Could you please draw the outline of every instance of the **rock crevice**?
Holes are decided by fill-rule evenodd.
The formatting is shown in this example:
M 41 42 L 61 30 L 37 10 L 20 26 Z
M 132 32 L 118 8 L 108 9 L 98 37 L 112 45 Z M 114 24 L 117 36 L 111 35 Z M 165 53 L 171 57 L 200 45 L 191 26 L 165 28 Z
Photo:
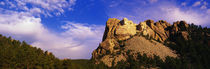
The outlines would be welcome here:
M 187 40 L 189 35 L 188 34 L 187 30 L 188 24 L 184 21 L 178 21 L 173 23 L 173 25 L 163 20 L 157 21 L 159 22 L 155 22 L 152 20 L 147 20 L 138 24 L 134 23 L 126 18 L 120 21 L 120 20 L 115 18 L 111 18 L 106 22 L 106 26 L 102 42 L 100 43 L 98 48 L 92 52 L 92 59 L 96 61 L 94 62 L 97 64 L 101 62 L 102 62 L 108 66 L 110 67 L 117 64 L 117 62 L 122 61 L 126 61 L 128 54 L 125 53 L 129 50 L 132 50 L 132 53 L 139 53 L 143 54 L 144 53 L 151 57 L 151 59 L 153 55 L 156 55 L 161 57 L 161 59 L 164 59 L 166 56 L 177 57 L 177 54 L 169 48 L 163 45 L 162 43 L 168 39 L 171 39 L 171 36 L 175 36 L 179 35 L 184 37 L 183 38 Z M 153 40 L 146 39 L 144 38 L 149 38 Z M 141 37 L 143 36 L 148 36 L 146 37 Z

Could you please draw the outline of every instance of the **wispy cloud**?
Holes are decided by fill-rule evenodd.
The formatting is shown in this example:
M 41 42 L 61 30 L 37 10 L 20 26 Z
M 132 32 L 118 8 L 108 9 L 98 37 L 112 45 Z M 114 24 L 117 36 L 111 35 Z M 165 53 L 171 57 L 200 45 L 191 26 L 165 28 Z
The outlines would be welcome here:
M 208 25 L 209 20 L 210 16 L 207 15 L 209 14 L 202 14 L 198 12 L 196 12 L 192 10 L 185 10 L 185 11 L 177 7 L 171 8 L 166 7 L 162 7 L 162 10 L 164 10 L 163 13 L 165 12 L 164 18 L 165 16 L 164 20 L 165 19 L 169 21 L 182 20 L 189 22 L 187 23 L 195 23 L 196 24 L 205 26 Z
M 21 40 L 25 40 L 34 46 L 38 47 L 42 49 L 47 50 L 54 53 L 57 57 L 62 58 L 71 58 L 75 59 L 86 58 L 90 58 L 92 52 L 98 45 L 101 40 L 104 30 L 104 26 L 94 25 L 90 25 L 87 23 L 79 23 L 71 21 L 64 21 L 65 24 L 59 28 L 65 31 L 54 32 L 43 25 L 41 15 L 47 16 L 57 16 L 61 15 L 67 11 L 71 11 L 75 9 L 72 7 L 76 4 L 76 0 L 15 0 L 11 2 L 10 0 L 2 0 L 0 3 L 1 6 L 0 11 L 0 33 L 7 36 L 11 36 L 16 39 Z M 184 9 L 178 5 L 174 0 L 143 0 L 139 1 L 133 0 L 125 1 L 127 0 L 115 0 L 117 1 L 109 0 L 103 0 L 105 3 L 107 11 L 106 11 L 109 17 L 113 17 L 120 18 L 126 17 L 132 20 L 137 23 L 140 21 L 143 21 L 147 19 L 153 19 L 157 21 L 161 19 L 166 20 L 172 23 L 173 22 L 179 20 L 185 20 L 189 23 L 193 23 L 206 26 L 210 24 L 207 23 L 210 22 L 209 17 L 210 19 L 210 9 L 207 2 L 202 1 L 198 9 L 194 9 L 191 4 L 190 8 Z M 187 6 L 189 4 L 186 2 Z
M 206 12 L 209 16 L 210 14 L 210 10 L 209 8 Z
M 205 1 L 204 0 L 202 7 L 201 5 L 200 9 L 207 9 L 208 3 Z
M 39 14 L 38 15 L 42 14 L 46 16 L 57 15 L 62 15 L 60 14 L 64 13 L 64 9 L 66 9 L 67 7 L 67 9 L 71 8 L 72 10 L 72 6 L 75 5 L 76 0 L 16 0 L 12 1 L 8 0 L 2 0 L 4 1 L 0 1 L 0 4 L 4 6 L 8 6 L 10 10 L 11 9 L 15 9 L 17 11 L 29 12 L 34 11 L 38 11 L 43 13 L 37 14 L 39 13 L 34 13 L 35 15 Z M 6 9 L 8 9 L 7 7 Z
M 186 6 L 188 4 L 186 2 L 182 2 L 181 4 L 182 6 Z
M 201 5 L 201 3 L 202 2 L 199 1 L 195 2 L 192 6 L 196 7 L 197 6 Z
M 9 13 L 5 12 L 3 15 L 1 12 L 0 17 L 0 33 L 4 35 L 11 36 L 16 39 L 23 40 L 25 40 L 34 46 L 38 47 L 44 50 L 47 50 L 54 53 L 54 54 L 60 58 L 82 59 L 86 58 L 90 58 L 91 56 L 92 51 L 97 47 L 99 43 L 102 39 L 101 38 L 103 34 L 104 28 L 104 26 L 92 25 L 86 25 L 82 23 L 66 22 L 67 23 L 60 28 L 64 29 L 66 30 L 60 33 L 54 33 L 49 30 L 43 26 L 43 25 L 40 18 L 37 18 L 33 16 L 29 16 L 26 14 L 21 14 L 18 12 Z
M 149 0 L 150 3 L 154 3 L 158 1 L 159 0 Z
M 46 51 L 52 52 L 56 56 L 60 58 L 82 59 L 87 59 L 91 57 L 91 54 L 94 49 L 98 46 L 99 42 L 101 42 L 104 29 L 104 26 L 96 25 L 91 25 L 82 23 L 78 23 L 69 21 L 60 21 L 64 23 L 61 27 L 59 28 L 64 30 L 59 32 L 54 32 L 43 25 L 41 15 L 49 16 L 60 15 L 66 11 L 69 11 L 63 9 L 72 9 L 70 10 L 74 9 L 70 7 L 75 4 L 75 0 L 14 0 L 16 1 L 2 0 L 4 1 L 0 1 L 2 3 L 1 5 L 7 6 L 10 8 L 1 7 L 0 10 L 0 33 L 7 36 L 11 36 L 16 39 L 20 40 L 24 40 L 34 46 L 42 49 Z M 32 5 L 31 6 L 31 7 L 27 5 L 28 4 Z
M 129 1 L 132 2 L 132 5 L 126 3 L 122 3 L 118 6 L 110 8 L 107 8 L 107 13 L 109 17 L 123 19 L 121 18 L 126 17 L 131 20 L 132 20 L 137 23 L 141 21 L 147 20 L 148 19 L 152 19 L 156 21 L 159 20 L 165 20 L 171 23 L 175 22 L 176 21 L 184 20 L 188 22 L 189 23 L 193 23 L 199 25 L 205 26 L 209 26 L 210 19 L 209 21 L 210 15 L 206 13 L 207 9 L 194 8 L 191 6 L 186 6 L 187 2 L 181 3 L 180 4 L 177 2 L 173 0 L 158 0 L 157 3 L 153 3 L 153 4 L 148 3 L 144 4 L 145 0 L 141 1 L 131 1 L 133 0 Z M 196 6 L 200 5 L 201 4 L 196 4 Z M 206 2 L 202 1 L 202 4 Z M 185 5 L 185 7 L 182 6 Z M 108 4 L 110 3 L 105 3 Z

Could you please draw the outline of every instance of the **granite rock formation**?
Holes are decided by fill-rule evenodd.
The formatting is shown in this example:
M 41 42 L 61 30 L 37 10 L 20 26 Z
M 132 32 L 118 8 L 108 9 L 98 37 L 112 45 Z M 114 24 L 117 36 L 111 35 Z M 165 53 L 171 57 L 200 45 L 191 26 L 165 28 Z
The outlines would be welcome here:
M 173 58 L 178 58 L 178 54 L 176 54 L 176 52 L 172 50 L 163 44 L 166 40 L 171 39 L 173 39 L 174 36 L 181 36 L 185 39 L 187 40 L 189 39 L 188 37 L 189 35 L 187 31 L 188 24 L 184 21 L 180 21 L 174 22 L 171 26 L 171 24 L 163 20 L 157 21 L 159 22 L 155 22 L 152 20 L 147 20 L 138 24 L 134 23 L 126 18 L 122 19 L 124 20 L 119 20 L 115 18 L 111 18 L 106 22 L 106 26 L 102 42 L 100 43 L 98 48 L 92 52 L 92 59 L 95 60 L 95 63 L 98 64 L 102 62 L 103 63 L 109 67 L 115 66 L 119 61 L 126 61 L 128 57 L 129 54 L 134 54 L 140 53 L 141 54 L 145 54 L 149 57 L 153 58 L 154 55 L 156 55 L 160 57 L 160 58 L 164 60 L 166 56 L 175 57 Z M 128 55 L 128 53 L 126 52 L 131 51 Z

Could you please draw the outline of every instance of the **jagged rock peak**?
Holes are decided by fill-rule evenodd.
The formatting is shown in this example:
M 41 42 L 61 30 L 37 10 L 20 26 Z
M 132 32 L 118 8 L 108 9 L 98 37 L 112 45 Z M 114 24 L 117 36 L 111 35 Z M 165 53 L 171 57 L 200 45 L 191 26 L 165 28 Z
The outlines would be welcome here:
M 121 21 L 115 18 L 112 18 L 108 19 L 108 20 L 106 24 L 106 27 L 103 38 L 103 42 L 106 38 L 107 39 L 113 38 L 111 39 L 125 40 L 136 34 L 136 24 L 126 18 L 125 18 Z
M 185 21 L 180 21 L 174 22 L 173 26 L 169 23 L 163 20 L 157 21 L 159 22 L 155 22 L 152 20 L 147 20 L 138 24 L 133 23 L 133 21 L 126 19 L 128 18 L 123 18 L 123 20 L 121 20 L 114 18 L 109 18 L 107 22 L 106 21 L 106 26 L 103 38 L 103 40 L 99 45 L 99 47 L 95 50 L 93 51 L 92 55 L 92 59 L 96 61 L 94 62 L 97 64 L 101 62 L 102 62 L 108 66 L 110 67 L 117 64 L 117 62 L 122 61 L 126 61 L 128 57 L 127 51 L 132 50 L 132 54 L 139 53 L 143 54 L 144 53 L 148 55 L 146 56 L 153 57 L 153 55 L 156 55 L 160 57 L 160 58 L 164 60 L 166 56 L 177 57 L 177 55 L 174 51 L 167 47 L 162 44 L 165 40 L 170 39 L 170 36 L 175 36 L 179 35 L 184 37 L 182 38 L 188 39 L 188 32 L 186 32 L 188 25 Z M 147 38 L 153 39 L 151 40 L 147 40 L 145 36 L 149 36 Z

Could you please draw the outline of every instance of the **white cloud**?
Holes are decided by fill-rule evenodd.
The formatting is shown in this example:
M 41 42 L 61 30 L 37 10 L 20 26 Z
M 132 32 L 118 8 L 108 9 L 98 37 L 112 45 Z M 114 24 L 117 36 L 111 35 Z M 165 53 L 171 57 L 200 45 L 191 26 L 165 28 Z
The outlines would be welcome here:
M 14 35 L 18 35 L 18 38 L 21 38 L 34 40 L 38 39 L 42 34 L 44 32 L 48 32 L 42 25 L 40 22 L 41 22 L 41 19 L 40 18 L 36 18 L 32 16 L 28 16 L 26 13 L 25 15 L 20 13 L 14 12 L 12 13 L 1 13 L 0 16 L 0 28 L 1 26 L 0 32 L 6 34 Z M 34 39 L 29 38 L 31 37 L 32 35 Z
M 5 3 L 4 2 L 0 2 L 0 5 L 5 5 Z
M 104 31 L 105 26 L 91 25 L 71 22 L 67 22 L 67 24 L 62 26 L 62 28 L 66 30 L 66 31 L 61 33 L 61 35 L 65 37 L 67 39 L 73 39 L 73 40 L 78 42 L 75 42 L 79 44 L 77 45 L 75 45 L 75 46 L 71 48 L 72 52 L 69 52 L 70 53 L 75 53 L 74 54 L 75 55 L 71 57 L 73 57 L 76 56 L 75 51 L 76 52 L 82 54 L 83 55 L 79 55 L 79 54 L 77 55 L 79 56 L 74 58 L 80 58 L 87 57 L 87 55 L 90 59 L 92 51 L 98 47 L 99 42 L 101 42 L 103 33 Z M 81 50 L 77 50 L 79 49 L 81 48 Z M 84 53 L 85 54 L 83 54 L 81 53 Z M 75 52 L 74 52 L 73 52 L 74 50 Z M 78 47 L 75 47 L 76 46 Z
M 210 9 L 207 9 L 206 13 L 210 15 Z
M 149 0 L 150 3 L 154 3 L 158 1 L 159 0 Z
M 121 1 L 111 1 L 109 5 L 109 7 L 114 7 L 119 5 Z
M 203 5 L 207 5 L 209 4 L 205 1 L 204 0 Z
M 39 14 L 43 12 L 39 9 L 41 8 L 33 8 L 28 11 L 33 14 Z
M 202 7 L 201 5 L 200 9 L 207 9 L 207 7 L 208 3 L 204 1 Z
M 64 9 L 70 8 L 74 5 L 75 5 L 76 0 L 17 0 L 11 1 L 7 0 L 3 0 L 2 3 L 6 3 L 6 6 L 8 6 L 12 9 L 15 9 L 20 11 L 29 12 L 32 10 L 33 10 L 37 11 L 38 9 L 42 11 L 42 13 L 36 13 L 34 14 L 38 15 L 42 14 L 46 16 L 56 15 L 60 15 L 64 13 Z M 30 4 L 30 6 L 29 6 L 25 4 Z M 50 15 L 45 15 L 48 14 Z
M 203 5 L 199 8 L 203 9 L 207 9 L 207 6 Z
M 173 1 L 164 1 L 166 0 L 160 1 L 160 0 L 156 3 L 147 5 L 140 4 L 140 2 L 132 2 L 135 4 L 130 5 L 125 3 L 115 7 L 116 8 L 112 8 L 108 9 L 107 13 L 109 17 L 114 18 L 122 19 L 122 18 L 126 17 L 131 20 L 132 20 L 136 23 L 140 23 L 138 22 L 143 21 L 148 19 L 152 19 L 156 21 L 161 20 L 165 20 L 171 23 L 175 22 L 176 21 L 184 20 L 188 22 L 189 23 L 193 23 L 198 25 L 207 26 L 209 27 L 210 25 L 209 26 L 210 19 L 209 21 L 210 15 L 204 12 L 209 12 L 204 9 L 202 10 L 198 8 L 191 8 L 187 6 L 185 7 L 184 8 L 179 5 L 175 4 L 177 3 Z M 125 6 L 129 6 L 130 7 L 125 7 Z M 125 10 L 128 9 L 130 10 Z
M 21 40 L 25 40 L 31 44 L 32 45 L 40 48 L 44 50 L 47 50 L 51 52 L 57 56 L 57 57 L 62 58 L 82 59 L 86 58 L 86 59 L 91 57 L 91 54 L 94 49 L 98 47 L 99 42 L 103 39 L 100 38 L 102 38 L 104 26 L 88 25 L 80 24 L 82 23 L 67 22 L 67 24 L 63 25 L 62 28 L 66 30 L 60 33 L 55 33 L 49 32 L 51 31 L 46 28 L 45 28 L 41 22 L 41 18 L 39 18 L 26 14 L 19 12 L 10 11 L 0 12 L 0 33 L 7 36 L 11 36 L 16 39 Z
M 98 47 L 99 42 L 101 42 L 104 29 L 104 26 L 92 25 L 85 24 L 72 22 L 68 22 L 60 28 L 66 30 L 58 33 L 54 32 L 53 32 L 45 27 L 43 25 L 40 15 L 49 16 L 54 16 L 54 15 L 58 16 L 63 14 L 66 10 L 67 8 L 70 12 L 71 11 L 73 10 L 72 6 L 75 5 L 75 0 L 15 0 L 13 1 L 5 0 L 1 2 L 6 4 L 4 5 L 7 6 L 11 9 L 5 8 L 0 8 L 0 33 L 7 36 L 11 36 L 16 39 L 19 40 L 24 40 L 32 45 L 40 48 L 44 50 L 47 50 L 51 52 L 56 56 L 60 58 L 82 59 L 87 59 L 91 57 L 91 54 L 94 49 Z M 32 6 L 27 6 L 27 4 L 29 4 Z M 12 9 L 14 10 L 9 10 Z
M 181 4 L 182 6 L 186 6 L 187 3 L 186 2 L 182 2 Z
M 47 47 L 47 49 L 52 51 L 55 55 L 60 57 L 61 58 L 66 58 L 79 59 L 90 58 L 91 56 L 92 51 L 98 47 L 99 42 L 101 42 L 104 29 L 104 26 L 87 25 L 87 26 L 80 23 L 68 22 L 67 23 L 67 24 L 62 26 L 61 28 L 65 29 L 66 31 L 60 33 L 59 35 L 60 36 L 45 38 L 49 40 L 43 41 L 39 41 L 32 44 L 32 45 L 37 46 L 43 46 Z M 50 35 L 45 35 L 48 36 Z M 46 49 L 45 47 L 44 49 Z M 54 47 L 51 47 L 52 46 Z
M 195 7 L 201 5 L 201 3 L 202 2 L 198 1 L 196 2 L 191 6 Z
M 14 3 L 10 2 L 6 2 L 11 6 L 9 6 L 10 10 L 11 8 L 15 8 L 16 7 Z
M 194 23 L 200 25 L 204 25 L 208 24 L 209 18 L 210 16 L 203 14 L 198 13 L 200 12 L 196 12 L 192 10 L 188 10 L 184 11 L 179 8 L 175 7 L 174 8 L 170 8 L 164 7 L 166 8 L 162 8 L 163 13 L 165 13 L 164 18 L 165 16 L 165 19 L 169 21 L 174 21 L 172 22 L 177 21 L 183 20 L 188 22 L 189 23 Z
M 61 34 L 66 35 L 68 34 L 68 36 L 74 36 L 74 38 L 79 39 L 93 38 L 97 37 L 97 38 L 101 36 L 102 35 L 97 35 L 103 33 L 103 31 L 97 31 L 99 30 L 103 30 L 104 28 L 104 26 L 99 26 L 99 27 L 92 25 L 94 26 L 86 26 L 82 24 L 69 22 L 65 25 L 61 27 L 64 29 L 66 29 L 68 30 L 63 33 Z

